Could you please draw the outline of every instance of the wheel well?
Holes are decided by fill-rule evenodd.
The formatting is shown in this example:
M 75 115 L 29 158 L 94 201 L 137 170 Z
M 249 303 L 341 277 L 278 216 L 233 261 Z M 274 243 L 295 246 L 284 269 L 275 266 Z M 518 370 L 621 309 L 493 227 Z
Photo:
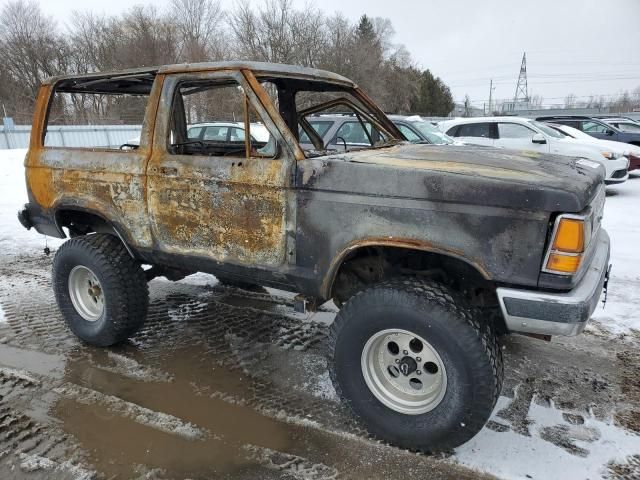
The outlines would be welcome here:
M 81 210 L 67 209 L 59 209 L 56 213 L 56 224 L 61 231 L 66 227 L 68 231 L 68 236 L 72 238 L 75 237 L 92 233 L 106 233 L 116 236 L 123 244 L 132 257 L 135 257 L 134 253 L 113 224 L 98 214 L 91 212 Z
M 330 292 L 331 297 L 339 303 L 343 303 L 354 294 L 365 287 L 394 277 L 407 276 L 431 279 L 444 284 L 464 295 L 474 307 L 488 307 L 497 311 L 499 306 L 495 291 L 495 284 L 483 276 L 477 268 L 463 260 L 449 255 L 407 248 L 383 246 L 365 246 L 351 252 L 342 261 L 336 273 Z M 498 315 L 502 322 L 502 316 Z

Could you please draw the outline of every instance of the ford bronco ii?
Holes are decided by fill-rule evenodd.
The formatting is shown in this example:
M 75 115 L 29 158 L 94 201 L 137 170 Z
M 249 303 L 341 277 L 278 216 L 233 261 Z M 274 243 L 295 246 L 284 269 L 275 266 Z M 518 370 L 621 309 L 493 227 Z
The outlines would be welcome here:
M 340 310 L 329 331 L 330 374 L 339 395 L 374 435 L 403 447 L 427 451 L 453 448 L 474 436 L 488 420 L 500 392 L 504 370 L 498 336 L 515 332 L 538 336 L 580 334 L 596 305 L 608 275 L 609 237 L 601 225 L 605 195 L 602 167 L 585 160 L 467 146 L 412 144 L 357 85 L 339 75 L 313 69 L 265 63 L 225 62 L 178 65 L 53 78 L 40 88 L 25 165 L 29 202 L 19 214 L 20 223 L 45 235 L 70 239 L 56 251 L 53 268 L 53 286 L 59 307 L 70 329 L 89 345 L 108 346 L 129 338 L 142 326 L 148 309 L 148 279 L 161 275 L 174 280 L 199 271 L 212 273 L 223 282 L 243 282 L 298 292 L 301 305 L 309 307 L 333 299 Z M 361 127 L 366 141 L 352 148 L 340 139 L 328 146 L 307 119 L 324 115 L 350 115 Z M 139 129 L 139 143 L 127 144 L 131 128 L 119 140 L 115 126 L 100 137 L 86 126 L 82 137 L 61 138 L 51 124 L 128 125 Z M 208 122 L 242 122 L 244 134 L 229 142 L 227 134 L 189 136 L 190 126 Z M 250 129 L 257 124 L 269 131 L 269 141 L 254 145 Z M 300 146 L 301 131 L 310 143 Z

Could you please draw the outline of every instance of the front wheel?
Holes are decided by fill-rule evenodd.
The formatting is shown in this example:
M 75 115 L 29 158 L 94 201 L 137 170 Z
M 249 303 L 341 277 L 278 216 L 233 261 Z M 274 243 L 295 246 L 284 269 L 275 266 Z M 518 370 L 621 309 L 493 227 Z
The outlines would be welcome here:
M 337 391 L 370 431 L 379 438 L 404 448 L 431 452 L 451 449 L 471 439 L 486 423 L 494 407 L 501 389 L 503 372 L 501 352 L 495 335 L 487 322 L 481 322 L 476 311 L 459 295 L 441 284 L 413 279 L 398 279 L 369 288 L 348 300 L 331 327 L 332 366 L 331 376 Z
M 148 307 L 148 288 L 146 278 L 140 263 L 131 257 L 123 244 L 117 237 L 106 234 L 94 234 L 74 238 L 64 243 L 56 254 L 53 265 L 53 278 L 54 290 L 58 306 L 67 324 L 74 334 L 87 343 L 98 346 L 109 346 L 124 340 L 135 333 L 144 323 Z

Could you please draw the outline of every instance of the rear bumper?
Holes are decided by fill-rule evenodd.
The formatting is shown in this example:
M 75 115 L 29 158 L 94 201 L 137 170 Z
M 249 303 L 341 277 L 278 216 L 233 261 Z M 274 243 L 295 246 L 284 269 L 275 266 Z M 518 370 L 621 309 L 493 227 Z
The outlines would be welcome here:
M 24 205 L 26 206 L 17 213 L 18 219 L 22 226 L 28 230 L 30 230 L 33 226 L 30 215 L 29 210 L 27 205 Z
M 603 286 L 608 275 L 610 248 L 609 236 L 603 228 L 598 234 L 596 250 L 587 271 L 579 283 L 570 292 L 556 293 L 550 293 L 532 290 L 505 288 L 497 288 L 497 294 L 500 305 L 507 327 L 510 332 L 571 336 L 581 333 L 598 303 Z
M 29 229 L 34 228 L 38 233 L 58 238 L 65 238 L 65 234 L 57 226 L 54 218 L 49 214 L 43 211 L 40 207 L 35 204 L 30 203 L 25 205 L 23 209 L 19 210 L 17 214 L 18 219 L 24 228 Z

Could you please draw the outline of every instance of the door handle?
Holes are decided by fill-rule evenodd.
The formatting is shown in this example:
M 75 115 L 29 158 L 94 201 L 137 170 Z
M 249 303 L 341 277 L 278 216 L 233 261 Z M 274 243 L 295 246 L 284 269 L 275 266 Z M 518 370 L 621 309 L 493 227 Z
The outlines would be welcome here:
M 177 175 L 178 171 L 177 168 L 171 167 L 161 167 L 160 169 L 160 173 L 164 175 L 173 176 Z

